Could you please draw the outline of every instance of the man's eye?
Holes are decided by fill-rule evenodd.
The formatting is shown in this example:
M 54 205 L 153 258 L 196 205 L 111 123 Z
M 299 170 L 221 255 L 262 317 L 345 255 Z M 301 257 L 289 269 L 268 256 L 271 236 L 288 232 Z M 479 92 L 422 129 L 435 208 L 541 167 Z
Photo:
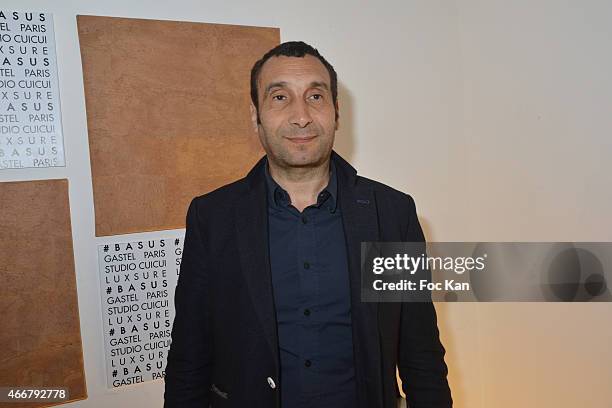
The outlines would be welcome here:
M 284 95 L 275 95 L 271 98 L 274 100 L 276 100 L 281 101 L 286 99 L 286 96 Z
M 323 98 L 324 97 L 320 94 L 314 94 L 310 96 L 310 98 L 316 101 L 322 100 Z

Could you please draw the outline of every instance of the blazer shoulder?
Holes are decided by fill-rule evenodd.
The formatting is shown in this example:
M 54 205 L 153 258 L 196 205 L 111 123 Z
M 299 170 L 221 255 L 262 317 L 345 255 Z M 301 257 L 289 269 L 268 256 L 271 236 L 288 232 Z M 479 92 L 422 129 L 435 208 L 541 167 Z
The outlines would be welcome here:
M 227 184 L 207 193 L 197 196 L 193 200 L 194 204 L 198 206 L 198 208 L 214 206 L 214 207 L 223 206 L 227 206 L 239 199 L 240 195 L 245 191 L 246 187 L 245 179 L 243 178 Z
M 393 234 L 393 231 L 397 231 L 398 235 L 394 235 L 393 240 L 410 241 L 420 241 L 424 239 L 418 219 L 415 201 L 411 195 L 396 189 L 380 182 L 363 177 L 358 176 L 357 184 L 361 184 L 363 188 L 367 188 L 373 191 L 376 198 L 377 211 L 381 230 L 386 234 Z
M 246 185 L 243 178 L 241 179 L 220 187 L 210 192 L 194 197 L 189 205 L 187 218 L 192 211 L 194 216 L 200 225 L 207 225 L 213 227 L 225 220 L 231 218 L 232 211 L 240 200 L 242 196 L 242 192 L 246 190 Z
M 410 194 L 403 192 L 381 182 L 361 176 L 357 176 L 357 184 L 363 187 L 371 189 L 375 192 L 376 196 L 388 201 L 393 201 L 396 205 L 414 207 L 415 203 L 413 198 Z

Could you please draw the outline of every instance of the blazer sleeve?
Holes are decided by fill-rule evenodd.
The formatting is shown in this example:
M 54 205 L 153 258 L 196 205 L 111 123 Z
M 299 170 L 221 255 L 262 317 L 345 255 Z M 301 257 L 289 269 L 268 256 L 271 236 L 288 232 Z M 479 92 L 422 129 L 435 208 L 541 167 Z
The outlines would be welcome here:
M 205 255 L 198 214 L 197 197 L 190 204 L 186 219 L 186 230 L 180 272 L 176 289 L 174 303 L 176 312 L 172 330 L 172 340 L 168 356 L 165 377 L 164 408 L 204 408 L 209 406 L 212 363 L 212 343 L 208 289 L 209 285 L 209 268 Z
M 444 361 L 445 350 L 440 341 L 436 313 L 433 303 L 429 302 L 404 302 L 401 307 L 401 323 L 400 330 L 398 368 L 403 390 L 406 395 L 407 403 L 410 408 L 447 408 L 452 407 L 452 400 L 447 378 L 448 369 Z M 417 217 L 414 201 L 411 197 L 407 196 L 408 201 L 404 209 L 408 214 L 408 225 L 405 231 L 404 241 L 411 242 L 426 242 Z

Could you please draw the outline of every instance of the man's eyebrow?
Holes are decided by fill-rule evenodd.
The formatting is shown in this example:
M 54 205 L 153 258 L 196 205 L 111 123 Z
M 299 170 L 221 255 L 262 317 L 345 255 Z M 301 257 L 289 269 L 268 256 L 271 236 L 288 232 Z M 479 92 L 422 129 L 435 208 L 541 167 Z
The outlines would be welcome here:
M 271 91 L 272 89 L 277 88 L 281 88 L 286 87 L 288 83 L 285 81 L 278 81 L 268 84 L 265 89 L 264 94 L 264 95 L 268 95 Z M 314 81 L 309 84 L 310 89 L 311 88 L 321 88 L 326 90 L 329 91 L 329 87 L 327 83 L 319 81 Z
M 315 82 L 311 82 L 310 87 L 312 88 L 316 88 L 316 87 L 324 89 L 329 91 L 329 87 L 326 82 L 313 81 Z
M 265 95 L 269 94 L 272 89 L 275 88 L 281 88 L 286 86 L 287 84 L 287 82 L 283 81 L 278 81 L 280 82 L 276 82 L 270 83 L 265 89 L 264 95 L 265 93 Z

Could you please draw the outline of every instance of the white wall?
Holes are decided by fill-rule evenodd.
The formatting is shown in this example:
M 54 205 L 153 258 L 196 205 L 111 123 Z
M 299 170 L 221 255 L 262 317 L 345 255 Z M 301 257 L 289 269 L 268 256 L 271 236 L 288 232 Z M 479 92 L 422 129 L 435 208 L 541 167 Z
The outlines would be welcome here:
M 612 3 L 605 1 L 570 2 L 553 0 L 477 1 L 458 1 L 459 48 L 461 52 L 462 78 L 461 128 L 466 168 L 463 198 L 468 204 L 463 215 L 468 223 L 464 239 L 519 241 L 611 241 L 612 165 L 609 159 L 612 153 L 612 55 L 607 51 L 612 33 Z M 611 379 L 612 307 L 608 304 L 478 304 L 477 309 L 478 342 L 475 352 L 480 369 L 481 401 L 482 407 L 607 407 L 612 401 Z M 444 316 L 450 322 L 461 311 L 460 307 Z
M 336 66 L 341 82 L 341 124 L 336 147 L 363 173 L 414 195 L 429 240 L 446 241 L 611 240 L 612 165 L 607 159 L 612 151 L 612 55 L 608 50 L 612 31 L 612 3 L 605 1 L 499 1 L 455 0 L 387 1 L 382 5 L 344 0 L 300 2 L 276 1 L 134 1 L 4 0 L 1 8 L 54 13 L 67 167 L 50 169 L 2 170 L 0 180 L 68 178 L 87 384 L 89 399 L 69 405 L 76 407 L 107 407 L 162 406 L 163 383 L 159 382 L 113 390 L 106 390 L 98 280 L 93 207 L 82 77 L 75 16 L 81 14 L 179 20 L 280 27 L 282 41 L 301 39 L 314 44 Z M 437 304 L 456 408 L 610 406 L 612 308 L 607 304 Z

